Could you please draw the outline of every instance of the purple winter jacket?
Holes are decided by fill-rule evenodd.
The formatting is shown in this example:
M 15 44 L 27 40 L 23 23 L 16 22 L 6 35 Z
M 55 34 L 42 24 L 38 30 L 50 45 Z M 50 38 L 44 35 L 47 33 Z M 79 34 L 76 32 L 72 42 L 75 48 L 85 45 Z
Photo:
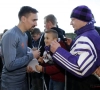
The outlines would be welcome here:
M 95 71 L 98 66 L 100 66 L 100 37 L 96 30 L 94 28 L 94 24 L 89 24 L 81 28 L 75 32 L 77 35 L 77 36 L 74 41 L 71 47 L 71 48 L 70 52 L 69 52 L 64 49 L 60 47 L 57 49 L 53 55 L 53 59 L 55 62 L 66 70 L 73 74 L 74 75 L 81 78 L 84 77 L 86 77 L 90 75 Z

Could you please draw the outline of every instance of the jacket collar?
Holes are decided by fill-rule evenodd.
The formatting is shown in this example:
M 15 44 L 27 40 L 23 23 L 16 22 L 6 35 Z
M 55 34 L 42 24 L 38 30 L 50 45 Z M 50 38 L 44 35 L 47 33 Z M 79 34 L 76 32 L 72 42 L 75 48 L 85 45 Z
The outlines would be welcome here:
M 77 30 L 74 32 L 78 35 L 80 35 L 88 31 L 96 29 L 95 28 L 93 23 L 89 24 L 88 24 L 78 30 Z

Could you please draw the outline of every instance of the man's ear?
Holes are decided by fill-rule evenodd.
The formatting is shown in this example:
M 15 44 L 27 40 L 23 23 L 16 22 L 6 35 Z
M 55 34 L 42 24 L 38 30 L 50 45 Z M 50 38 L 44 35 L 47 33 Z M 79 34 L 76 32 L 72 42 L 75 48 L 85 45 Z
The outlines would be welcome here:
M 26 17 L 24 16 L 22 16 L 21 19 L 22 22 L 25 22 L 26 21 Z

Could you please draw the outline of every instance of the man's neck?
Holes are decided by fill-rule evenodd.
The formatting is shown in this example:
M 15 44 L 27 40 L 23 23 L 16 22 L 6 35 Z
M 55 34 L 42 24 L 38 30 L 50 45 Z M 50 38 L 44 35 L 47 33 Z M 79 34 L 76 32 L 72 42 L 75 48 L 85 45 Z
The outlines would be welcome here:
M 25 28 L 24 28 L 23 24 L 20 23 L 17 25 L 20 30 L 24 33 L 26 32 Z

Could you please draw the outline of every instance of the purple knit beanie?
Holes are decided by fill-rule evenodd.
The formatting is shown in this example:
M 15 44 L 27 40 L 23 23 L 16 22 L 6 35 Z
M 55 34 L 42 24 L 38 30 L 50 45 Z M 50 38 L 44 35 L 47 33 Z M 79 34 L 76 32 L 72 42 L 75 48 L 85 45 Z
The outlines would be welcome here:
M 74 18 L 87 22 L 89 22 L 93 20 L 93 15 L 91 11 L 87 6 L 83 5 L 79 6 L 76 6 L 78 7 L 74 8 L 71 14 L 70 18 Z

